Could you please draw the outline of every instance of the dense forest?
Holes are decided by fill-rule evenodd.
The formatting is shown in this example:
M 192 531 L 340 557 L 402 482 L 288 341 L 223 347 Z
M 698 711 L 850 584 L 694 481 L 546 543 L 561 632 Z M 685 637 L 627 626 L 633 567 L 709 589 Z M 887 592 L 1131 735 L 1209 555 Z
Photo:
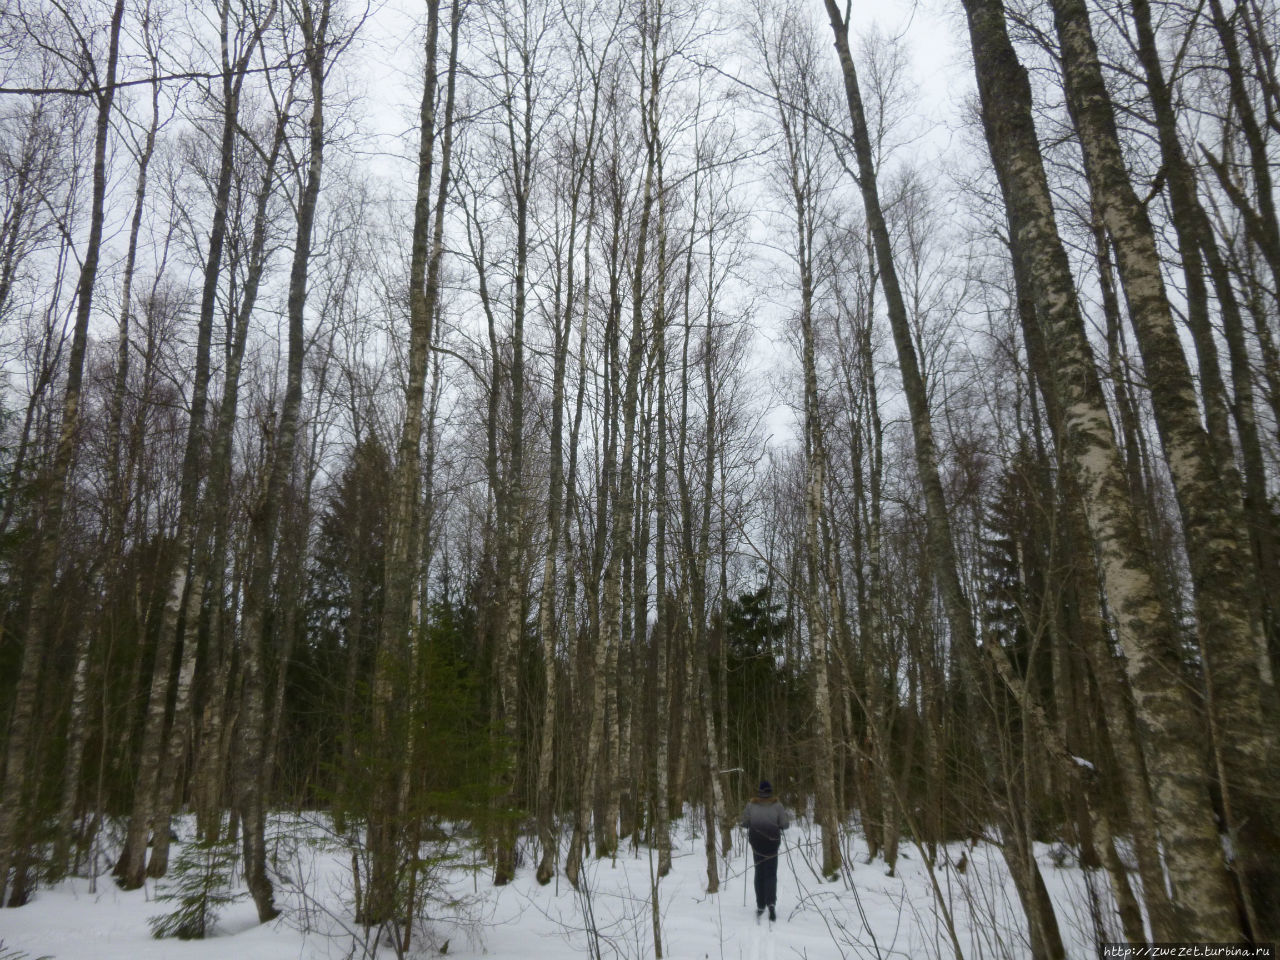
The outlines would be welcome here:
M 968 72 L 945 126 L 923 120 L 920 53 L 835 0 L 424 0 L 403 10 L 346 0 L 0 0 L 0 900 L 18 908 L 44 884 L 107 866 L 125 890 L 170 872 L 171 824 L 191 815 L 201 849 L 236 862 L 262 922 L 277 915 L 274 811 L 322 811 L 351 863 L 354 916 L 367 927 L 405 923 L 433 894 L 424 844 L 447 828 L 471 836 L 497 886 L 524 870 L 577 885 L 585 863 L 643 845 L 656 852 L 655 903 L 681 817 L 703 830 L 708 894 L 719 888 L 739 809 L 765 776 L 821 836 L 820 874 L 838 880 L 855 830 L 891 875 L 904 848 L 933 868 L 959 840 L 996 842 L 1012 876 L 1035 960 L 1064 957 L 1063 938 L 1032 845 L 1053 842 L 1101 879 L 1099 930 L 1126 940 L 1280 941 L 1280 222 L 1272 180 L 1280 153 L 1280 8 L 1268 0 L 954 0 L 914 12 L 957 37 Z

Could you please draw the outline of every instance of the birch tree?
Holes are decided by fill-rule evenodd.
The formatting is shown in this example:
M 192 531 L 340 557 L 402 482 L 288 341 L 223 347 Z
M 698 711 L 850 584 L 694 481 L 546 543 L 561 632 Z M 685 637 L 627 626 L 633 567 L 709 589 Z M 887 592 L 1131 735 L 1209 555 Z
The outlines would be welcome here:
M 393 919 L 399 866 L 398 817 L 392 752 L 397 748 L 390 735 L 398 667 L 412 642 L 414 558 L 420 521 L 420 455 L 428 359 L 440 293 L 446 196 L 449 192 L 458 37 L 463 7 L 455 2 L 450 6 L 443 103 L 439 95 L 441 21 L 439 0 L 429 0 L 427 12 L 423 89 L 419 112 L 419 144 L 409 279 L 409 363 L 405 385 L 405 408 L 392 475 L 384 577 L 384 611 L 372 682 L 373 728 L 378 750 L 375 776 L 382 778 L 369 818 L 367 844 L 370 854 L 370 875 L 364 903 L 358 906 L 358 916 L 365 925 L 377 925 Z
M 1181 909 L 1186 930 L 1197 936 L 1233 939 L 1241 932 L 1230 910 L 1224 866 L 1209 804 L 1207 771 L 1191 746 L 1196 740 L 1194 714 L 1178 677 L 1173 628 L 1156 592 L 1151 558 L 1129 496 L 1107 409 L 1086 337 L 1073 282 L 1058 231 L 1032 115 L 1029 82 L 1009 40 L 1002 3 L 985 0 L 966 0 L 965 6 L 979 89 L 983 125 L 1009 219 L 1011 237 L 1031 276 L 1037 316 L 1052 355 L 1059 358 L 1054 369 L 1035 371 L 1042 391 L 1054 394 L 1065 415 L 1059 442 L 1082 495 L 1120 645 L 1124 650 L 1147 752 L 1148 770 L 1176 908 Z
M 108 174 L 108 147 L 124 14 L 124 0 L 117 0 L 108 19 L 106 62 L 84 40 L 78 52 L 84 82 L 92 91 L 96 104 L 90 220 L 76 293 L 76 309 L 56 452 L 46 481 L 42 527 L 37 542 L 34 586 L 28 609 L 20 670 L 8 732 L 0 797 L 0 903 L 10 891 L 9 905 L 21 905 L 27 896 L 24 876 L 10 877 L 10 870 L 26 841 L 22 836 L 28 798 L 31 728 L 35 718 L 38 685 L 52 618 L 64 499 L 78 439 L 83 372 L 105 220 L 104 208 Z
M 1242 846 L 1236 860 L 1252 934 L 1264 941 L 1280 934 L 1280 836 L 1271 825 L 1279 821 L 1274 735 L 1261 718 L 1274 713 L 1274 682 L 1256 600 L 1255 571 L 1245 530 L 1239 477 L 1233 460 L 1218 454 L 1201 418 L 1190 371 L 1166 295 L 1153 227 L 1129 179 L 1086 8 L 1079 0 L 1054 0 L 1054 19 L 1061 45 L 1068 102 L 1081 142 L 1089 184 L 1117 252 L 1121 281 L 1144 362 L 1155 415 L 1178 496 L 1196 600 L 1196 621 L 1205 663 L 1205 680 L 1228 826 Z M 1209 418 L 1223 432 L 1226 418 L 1213 400 L 1206 405 Z M 1213 379 L 1212 368 L 1201 367 L 1201 377 Z
M 181 481 L 181 494 L 173 566 L 158 635 L 128 833 L 114 872 L 123 889 L 141 887 L 146 869 L 147 845 L 157 804 L 168 702 L 179 620 L 188 591 L 190 565 L 205 449 L 205 419 L 209 392 L 212 333 L 228 225 L 228 207 L 232 188 L 241 94 L 249 66 L 276 11 L 274 2 L 262 9 L 252 5 L 233 7 L 232 0 L 223 0 L 218 8 L 222 111 L 213 213 L 205 263 L 196 341 L 197 345 Z

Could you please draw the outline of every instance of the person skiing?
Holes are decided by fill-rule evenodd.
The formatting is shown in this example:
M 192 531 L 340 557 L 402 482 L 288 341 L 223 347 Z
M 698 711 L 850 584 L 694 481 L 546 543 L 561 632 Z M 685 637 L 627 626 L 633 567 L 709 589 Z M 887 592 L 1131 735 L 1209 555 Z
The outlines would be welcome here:
M 757 796 L 749 801 L 743 811 L 741 826 L 747 830 L 747 837 L 753 853 L 757 919 L 768 908 L 770 922 L 776 920 L 776 899 L 778 854 L 781 842 L 781 832 L 789 827 L 789 818 L 783 805 L 774 797 L 771 782 L 763 779 L 759 784 Z

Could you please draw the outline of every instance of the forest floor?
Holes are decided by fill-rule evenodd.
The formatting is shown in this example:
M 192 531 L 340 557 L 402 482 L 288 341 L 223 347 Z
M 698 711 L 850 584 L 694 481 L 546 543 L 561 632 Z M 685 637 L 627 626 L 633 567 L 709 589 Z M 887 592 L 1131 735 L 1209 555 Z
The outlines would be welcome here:
M 895 877 L 888 877 L 882 860 L 868 864 L 861 834 L 849 835 L 850 864 L 841 882 L 822 883 L 816 873 L 819 834 L 802 822 L 790 830 L 779 869 L 778 923 L 756 922 L 750 874 L 741 847 L 720 863 L 721 893 L 707 896 L 703 838 L 689 835 L 688 819 L 681 822 L 671 874 L 661 882 L 659 898 L 664 957 L 670 960 L 781 960 L 785 958 L 948 958 L 956 955 L 943 916 L 951 913 L 965 959 L 1030 957 L 1015 891 L 998 848 L 988 843 L 956 844 L 939 853 L 936 891 L 918 850 L 904 843 Z M 148 881 L 144 889 L 123 893 L 105 873 L 91 891 L 88 879 L 70 879 L 39 892 L 28 906 L 0 911 L 0 960 L 310 960 L 397 956 L 389 945 L 375 951 L 369 934 L 352 920 L 350 858 L 335 848 L 320 822 L 291 816 L 273 821 L 280 873 L 275 900 L 284 909 L 280 919 L 261 926 L 246 894 L 224 909 L 210 937 L 197 941 L 153 940 L 147 920 L 172 910 L 174 905 L 156 899 L 170 881 Z M 513 884 L 493 888 L 490 873 L 460 839 L 442 847 L 455 855 L 433 867 L 432 900 L 407 956 L 537 960 L 566 957 L 639 958 L 654 957 L 650 852 L 628 848 L 614 861 L 592 859 L 586 872 L 588 894 L 577 892 L 561 877 L 542 888 L 534 880 L 532 858 L 527 855 Z M 1046 847 L 1038 857 L 1071 958 L 1094 956 L 1089 887 L 1109 899 L 1106 881 L 1069 864 L 1058 867 Z M 193 825 L 182 821 L 178 836 L 187 837 Z

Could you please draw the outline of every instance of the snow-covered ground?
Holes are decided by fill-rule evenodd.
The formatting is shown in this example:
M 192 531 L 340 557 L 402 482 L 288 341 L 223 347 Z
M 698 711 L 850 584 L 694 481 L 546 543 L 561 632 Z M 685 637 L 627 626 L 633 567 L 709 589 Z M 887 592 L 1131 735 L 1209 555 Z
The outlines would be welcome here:
M 708 897 L 703 839 L 681 832 L 671 873 L 659 887 L 663 956 L 675 960 L 766 960 L 786 958 L 947 958 L 955 955 L 935 889 L 916 849 L 904 844 L 897 877 L 886 877 L 883 862 L 868 863 L 860 835 L 847 841 L 852 864 L 841 883 L 822 883 L 816 875 L 818 833 L 801 823 L 790 831 L 779 872 L 778 923 L 756 924 L 750 874 L 740 845 L 721 865 L 721 891 Z M 92 893 L 87 879 L 72 879 L 40 892 L 27 907 L 0 911 L 0 960 L 287 960 L 330 960 L 371 955 L 366 932 L 351 922 L 349 858 L 314 839 L 324 833 L 295 818 L 273 824 L 279 830 L 277 903 L 285 909 L 281 919 L 261 926 L 247 898 L 227 907 L 211 937 L 201 941 L 153 940 L 147 920 L 172 908 L 156 899 L 154 881 L 138 891 L 123 892 L 104 874 Z M 562 877 L 543 888 L 536 883 L 528 856 L 513 884 L 494 889 L 485 870 L 463 849 L 459 859 L 442 869 L 428 927 L 412 942 L 409 956 L 534 960 L 586 956 L 637 958 L 654 956 L 650 879 L 653 866 L 648 848 L 628 849 L 614 861 L 590 861 L 584 893 L 575 892 Z M 959 844 L 944 851 L 952 865 L 966 857 L 965 871 L 938 867 L 937 889 L 956 925 L 965 959 L 1030 956 L 1014 891 L 998 849 L 982 843 L 971 849 Z M 1078 868 L 1056 866 L 1044 850 L 1039 860 L 1072 958 L 1091 957 L 1092 926 L 1086 875 Z M 1106 896 L 1104 879 L 1094 879 L 1099 895 Z M 385 945 L 377 957 L 395 957 Z

